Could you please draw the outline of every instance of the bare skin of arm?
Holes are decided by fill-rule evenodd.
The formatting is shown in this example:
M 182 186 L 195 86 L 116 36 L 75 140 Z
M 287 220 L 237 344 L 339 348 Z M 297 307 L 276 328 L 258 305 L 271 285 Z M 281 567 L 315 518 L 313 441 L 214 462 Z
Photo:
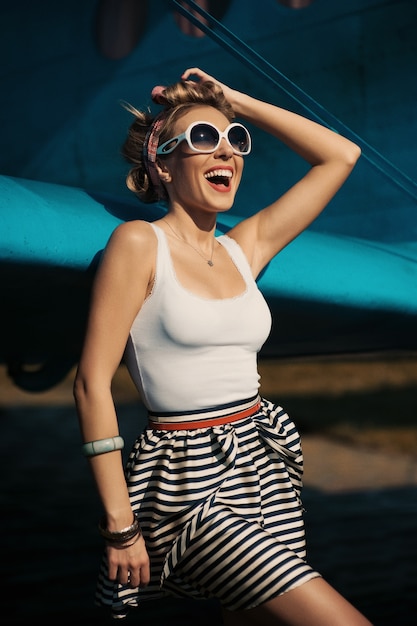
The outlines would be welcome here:
M 74 395 L 84 442 L 111 437 L 118 434 L 118 423 L 111 391 L 111 382 L 122 358 L 131 325 L 147 294 L 152 283 L 156 250 L 156 240 L 148 224 L 138 221 L 121 225 L 114 232 L 107 246 L 95 279 L 85 343 L 74 384 Z M 132 524 L 133 514 L 129 500 L 120 450 L 89 458 L 89 462 L 106 515 L 108 530 L 118 531 Z M 129 580 L 132 587 L 147 583 L 149 579 L 149 561 L 142 536 L 133 546 L 122 549 L 108 547 L 109 577 L 125 584 Z
M 351 141 L 324 127 L 303 117 L 230 88 L 203 72 L 198 68 L 190 68 L 183 73 L 182 78 L 187 81 L 192 75 L 202 82 L 210 80 L 220 85 L 227 99 L 234 109 L 236 116 L 252 123 L 280 140 L 310 164 L 311 168 L 304 177 L 273 203 L 240 223 L 228 232 L 241 246 L 250 262 L 255 278 L 272 258 L 307 227 L 322 211 L 344 183 L 355 165 L 360 155 L 360 148 Z

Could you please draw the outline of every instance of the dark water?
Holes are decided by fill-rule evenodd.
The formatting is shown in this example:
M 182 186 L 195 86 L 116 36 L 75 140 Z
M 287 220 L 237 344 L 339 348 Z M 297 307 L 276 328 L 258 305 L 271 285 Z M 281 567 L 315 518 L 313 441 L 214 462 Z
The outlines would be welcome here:
M 90 626 L 111 623 L 107 616 L 95 608 L 93 600 L 96 576 L 102 545 L 96 526 L 100 510 L 86 460 L 81 456 L 78 424 L 72 407 L 25 408 L 1 410 L 2 436 L 0 442 L 2 475 L 0 536 L 1 540 L 3 605 L 1 622 L 8 625 L 23 624 L 76 624 Z M 337 494 L 327 494 L 306 488 L 304 493 L 310 562 L 340 591 L 365 613 L 376 626 L 411 626 L 417 624 L 417 490 L 414 486 L 395 489 Z M 217 626 L 221 623 L 217 604 L 210 602 L 190 602 L 166 600 L 149 605 L 123 623 L 145 626 L 183 626 L 189 623 Z M 131 406 L 118 407 L 122 433 L 128 441 L 143 424 L 143 417 Z

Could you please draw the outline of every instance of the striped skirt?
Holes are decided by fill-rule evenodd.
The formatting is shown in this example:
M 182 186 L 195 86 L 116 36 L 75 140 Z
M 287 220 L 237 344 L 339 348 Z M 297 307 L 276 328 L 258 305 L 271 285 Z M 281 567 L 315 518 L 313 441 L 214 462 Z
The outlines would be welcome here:
M 98 605 L 111 605 L 114 617 L 124 617 L 129 607 L 137 606 L 143 600 L 156 598 L 166 594 L 197 599 L 216 597 L 226 609 L 233 610 L 252 608 L 319 575 L 305 561 L 305 537 L 301 499 L 302 455 L 299 435 L 294 424 L 282 408 L 262 398 L 252 415 L 216 425 L 180 429 L 164 430 L 154 425 L 146 429 L 136 441 L 127 463 L 126 474 L 133 511 L 138 513 L 151 564 L 151 582 L 147 587 L 134 589 L 108 580 L 106 559 L 104 555 L 99 575 L 96 598 Z M 233 408 L 235 413 L 249 404 L 244 401 Z M 166 414 L 155 419 L 166 422 L 171 418 Z M 223 419 L 226 407 L 216 407 Z M 183 418 L 195 421 L 195 416 L 187 415 Z

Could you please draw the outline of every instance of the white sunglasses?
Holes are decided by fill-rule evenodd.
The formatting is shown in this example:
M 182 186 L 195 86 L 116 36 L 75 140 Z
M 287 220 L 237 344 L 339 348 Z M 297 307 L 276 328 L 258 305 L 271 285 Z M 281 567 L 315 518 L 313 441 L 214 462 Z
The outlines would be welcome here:
M 165 142 L 157 148 L 156 155 L 162 155 L 171 153 L 185 139 L 190 149 L 197 153 L 212 153 L 218 149 L 222 139 L 224 137 L 235 153 L 242 156 L 250 154 L 251 149 L 251 138 L 248 130 L 242 124 L 236 123 L 232 123 L 226 128 L 224 132 L 219 131 L 216 126 L 210 123 L 202 121 L 197 121 L 190 124 L 184 132 L 176 136 Z

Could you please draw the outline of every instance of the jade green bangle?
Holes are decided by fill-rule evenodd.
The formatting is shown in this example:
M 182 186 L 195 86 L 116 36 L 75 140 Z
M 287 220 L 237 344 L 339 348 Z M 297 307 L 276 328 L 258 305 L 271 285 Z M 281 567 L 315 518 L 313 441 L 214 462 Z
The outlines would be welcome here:
M 123 449 L 124 445 L 124 439 L 120 436 L 116 436 L 110 438 L 102 439 L 89 442 L 83 444 L 82 449 L 83 454 L 88 457 L 93 456 L 99 455 L 113 451 Z

